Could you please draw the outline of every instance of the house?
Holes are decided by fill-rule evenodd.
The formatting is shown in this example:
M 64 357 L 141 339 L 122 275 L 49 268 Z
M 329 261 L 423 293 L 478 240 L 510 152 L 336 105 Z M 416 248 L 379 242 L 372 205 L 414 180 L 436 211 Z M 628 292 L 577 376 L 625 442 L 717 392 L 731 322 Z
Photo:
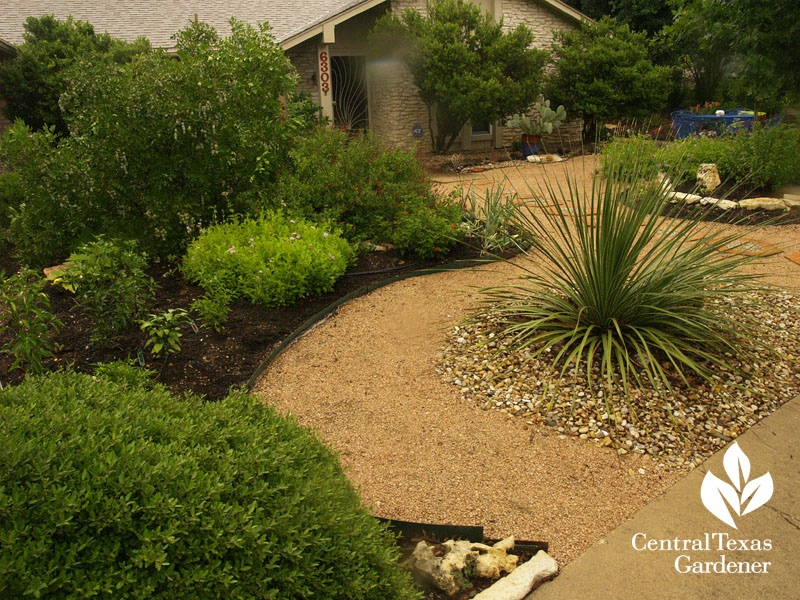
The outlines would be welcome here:
M 268 21 L 276 38 L 298 71 L 300 90 L 307 92 L 333 122 L 350 129 L 367 128 L 376 132 L 387 145 L 430 151 L 428 112 L 418 95 L 407 70 L 401 62 L 366 60 L 366 38 L 375 21 L 388 11 L 401 12 L 410 6 L 425 11 L 425 0 L 180 0 L 123 0 L 111 3 L 103 0 L 27 0 L 7 3 L 0 21 L 0 38 L 8 44 L 22 43 L 23 23 L 26 17 L 52 14 L 61 19 L 69 16 L 92 23 L 97 31 L 106 31 L 114 37 L 131 41 L 140 36 L 146 36 L 153 46 L 168 49 L 174 45 L 171 35 L 195 19 L 210 23 L 224 36 L 230 32 L 228 21 L 231 16 L 250 24 Z M 488 12 L 503 20 L 509 30 L 524 22 L 535 34 L 535 47 L 550 48 L 554 30 L 574 29 L 587 17 L 561 0 L 475 0 Z M 514 135 L 499 123 L 472 124 L 465 127 L 454 150 L 499 148 L 510 143 Z

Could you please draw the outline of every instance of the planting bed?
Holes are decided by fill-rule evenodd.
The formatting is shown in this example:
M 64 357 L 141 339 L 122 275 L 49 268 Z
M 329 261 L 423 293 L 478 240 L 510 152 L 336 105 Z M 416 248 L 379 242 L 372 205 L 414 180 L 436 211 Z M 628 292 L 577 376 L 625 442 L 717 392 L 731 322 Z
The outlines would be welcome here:
M 187 325 L 182 326 L 181 351 L 166 358 L 154 358 L 146 351 L 142 351 L 147 367 L 158 373 L 157 380 L 174 392 L 189 391 L 214 399 L 224 397 L 231 386 L 242 386 L 275 346 L 306 320 L 339 298 L 363 286 L 383 281 L 400 273 L 478 256 L 467 239 L 467 245 L 462 245 L 442 259 L 424 261 L 404 260 L 396 251 L 374 251 L 360 256 L 357 262 L 337 284 L 331 293 L 282 308 L 264 308 L 242 300 L 232 302 L 228 321 L 220 333 L 201 325 L 196 333 Z M 65 324 L 55 339 L 58 349 L 53 358 L 45 359 L 44 366 L 47 371 L 71 365 L 78 371 L 91 372 L 94 364 L 129 358 L 136 359 L 146 339 L 136 324 L 130 327 L 105 348 L 92 347 L 89 342 L 92 323 L 75 305 L 72 294 L 58 285 L 49 285 L 46 289 L 54 314 Z M 203 289 L 184 280 L 176 264 L 150 267 L 149 273 L 158 284 L 156 298 L 147 311 L 152 312 L 173 308 L 189 309 L 191 303 L 203 295 Z M 0 382 L 5 386 L 19 383 L 24 378 L 24 371 L 19 369 L 9 372 L 13 359 L 9 354 L 0 353 Z M 18 267 L 9 257 L 3 256 L 0 269 L 10 276 Z M 0 346 L 6 342 L 6 335 L 0 337 Z M 397 271 L 379 272 L 400 267 Z

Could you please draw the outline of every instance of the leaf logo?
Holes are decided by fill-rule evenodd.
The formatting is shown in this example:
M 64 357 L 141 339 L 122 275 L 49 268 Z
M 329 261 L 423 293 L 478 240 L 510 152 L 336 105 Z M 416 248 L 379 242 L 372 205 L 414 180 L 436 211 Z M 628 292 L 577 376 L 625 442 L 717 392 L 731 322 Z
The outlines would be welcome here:
M 715 516 L 728 525 L 738 529 L 729 508 L 738 516 L 743 516 L 755 510 L 768 502 L 774 492 L 774 486 L 772 478 L 769 472 L 757 478 L 748 481 L 750 473 L 750 462 L 748 457 L 735 442 L 726 452 L 723 458 L 723 465 L 731 484 L 718 478 L 709 471 L 704 478 L 701 488 L 701 499 L 705 507 Z

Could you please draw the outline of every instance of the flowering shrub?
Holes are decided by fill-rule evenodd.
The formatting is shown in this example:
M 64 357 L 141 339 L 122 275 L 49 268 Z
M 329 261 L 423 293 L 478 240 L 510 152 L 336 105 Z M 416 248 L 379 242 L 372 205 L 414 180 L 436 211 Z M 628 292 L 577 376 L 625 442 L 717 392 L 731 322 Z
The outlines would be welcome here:
M 333 230 L 329 222 L 324 221 L 317 225 L 303 219 L 292 219 L 282 212 L 268 211 L 257 217 L 214 225 L 191 243 L 183 263 L 184 275 L 204 288 L 211 297 L 226 295 L 230 298 L 240 297 L 260 305 L 271 307 L 289 305 L 303 298 L 317 296 L 332 290 L 337 279 L 342 276 L 353 257 L 353 252 L 348 243 Z
M 462 206 L 447 200 L 431 206 L 424 205 L 412 207 L 410 211 L 405 211 L 398 217 L 395 228 L 392 234 L 392 240 L 401 254 L 413 254 L 421 258 L 425 259 L 447 254 L 464 238 L 464 231 L 459 225 L 463 212 Z
M 345 131 L 320 128 L 298 142 L 291 152 L 293 171 L 280 177 L 274 194 L 270 194 L 268 201 L 274 204 L 281 203 L 292 213 L 311 218 L 321 216 L 341 225 L 345 236 L 352 241 L 370 240 L 376 242 L 389 239 L 393 222 L 404 212 L 433 201 L 433 193 L 428 180 L 413 154 L 403 150 L 383 151 L 374 136 L 362 134 L 349 138 Z

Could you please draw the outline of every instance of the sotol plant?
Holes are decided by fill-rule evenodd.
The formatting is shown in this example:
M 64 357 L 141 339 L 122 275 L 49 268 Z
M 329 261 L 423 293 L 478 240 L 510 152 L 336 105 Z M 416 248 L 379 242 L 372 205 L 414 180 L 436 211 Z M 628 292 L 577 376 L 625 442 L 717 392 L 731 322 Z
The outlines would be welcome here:
M 531 190 L 534 200 L 529 210 L 520 213 L 520 225 L 532 231 L 535 246 L 527 262 L 517 263 L 525 272 L 518 284 L 484 290 L 484 299 L 498 316 L 516 348 L 530 348 L 535 358 L 548 351 L 553 369 L 563 376 L 571 366 L 579 373 L 585 368 L 589 382 L 596 366 L 610 389 L 620 381 L 626 391 L 631 382 L 641 385 L 644 381 L 670 389 L 675 377 L 687 383 L 690 372 L 709 380 L 715 368 L 732 368 L 729 356 L 747 354 L 756 326 L 738 314 L 734 317 L 715 306 L 715 299 L 754 289 L 754 277 L 736 269 L 755 258 L 722 252 L 737 236 L 702 236 L 705 225 L 698 220 L 664 220 L 660 215 L 669 204 L 665 186 L 654 185 L 641 178 L 643 166 L 636 160 L 618 164 L 612 177 L 581 186 L 575 174 L 568 175 L 566 186 L 546 181 L 539 187 Z M 554 204 L 555 208 L 544 210 L 535 204 Z

